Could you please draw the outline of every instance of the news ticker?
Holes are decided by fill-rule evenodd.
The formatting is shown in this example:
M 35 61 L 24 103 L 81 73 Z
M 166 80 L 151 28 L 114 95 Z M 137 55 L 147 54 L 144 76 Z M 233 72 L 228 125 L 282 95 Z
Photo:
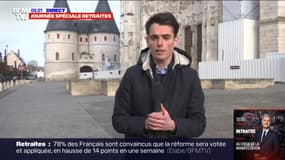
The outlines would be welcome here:
M 68 13 L 67 8 L 13 8 L 12 10 L 12 14 L 14 14 L 17 21 L 37 20 L 111 20 L 114 18 L 112 12 L 69 12 Z
M 17 159 L 27 159 L 31 160 L 36 159 L 59 159 L 65 158 L 70 160 L 75 159 L 88 159 L 96 157 L 96 159 L 117 159 L 115 160 L 125 159 L 125 157 L 129 157 L 132 159 L 150 159 L 162 159 L 166 160 L 175 158 L 184 159 L 189 159 L 191 156 L 191 160 L 199 159 L 216 160 L 217 158 L 231 160 L 233 156 L 233 139 L 142 139 L 110 139 L 112 138 L 104 139 L 87 139 L 81 138 L 61 139 L 57 138 L 51 139 L 21 139 L 17 139 L 0 139 L 0 151 L 1 157 L 5 157 L 7 159 L 14 157 Z

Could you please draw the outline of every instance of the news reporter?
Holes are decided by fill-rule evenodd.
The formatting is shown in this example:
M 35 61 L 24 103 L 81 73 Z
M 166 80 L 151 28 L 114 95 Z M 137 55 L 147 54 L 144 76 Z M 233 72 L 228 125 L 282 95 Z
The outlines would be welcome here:
M 112 122 L 114 129 L 121 133 L 124 133 L 126 137 L 157 137 L 161 138 L 174 137 L 199 137 L 203 132 L 206 125 L 206 120 L 204 110 L 204 96 L 197 72 L 190 67 L 191 61 L 190 57 L 183 50 L 176 48 L 178 41 L 177 33 L 179 29 L 179 25 L 175 17 L 170 12 L 156 14 L 150 17 L 145 26 L 147 35 L 146 40 L 148 48 L 142 50 L 137 64 L 127 69 L 125 74 L 116 93 L 114 109 L 112 118 Z

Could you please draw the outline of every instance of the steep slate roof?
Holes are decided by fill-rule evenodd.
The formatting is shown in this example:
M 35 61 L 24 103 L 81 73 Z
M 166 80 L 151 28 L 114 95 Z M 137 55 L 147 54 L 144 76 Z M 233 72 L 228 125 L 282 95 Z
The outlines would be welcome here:
M 119 31 L 115 22 L 114 19 L 112 20 L 95 20 L 91 21 L 89 33 L 110 33 L 119 34 Z M 99 0 L 99 1 L 96 8 L 95 12 L 111 12 L 111 10 L 110 8 L 107 0 Z
M 77 20 L 73 21 L 73 24 L 75 28 L 76 32 L 84 34 L 88 34 L 90 26 L 90 21 L 82 20 Z
M 43 32 L 52 31 L 62 30 L 69 31 L 73 31 L 77 32 L 76 31 L 74 27 L 73 22 L 72 20 L 49 20 L 45 31 Z M 70 10 L 69 6 L 67 2 L 67 0 L 55 0 L 54 8 L 67 8 L 67 12 L 70 12 Z

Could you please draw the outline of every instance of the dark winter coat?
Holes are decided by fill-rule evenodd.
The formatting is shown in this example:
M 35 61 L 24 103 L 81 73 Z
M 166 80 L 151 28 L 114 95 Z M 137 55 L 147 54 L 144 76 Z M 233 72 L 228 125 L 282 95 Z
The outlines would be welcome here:
M 163 90 L 162 102 L 168 111 L 176 126 L 176 130 L 173 132 L 161 132 L 155 133 L 145 129 L 145 121 L 149 113 L 154 112 L 153 102 L 155 98 L 152 91 L 152 82 L 157 78 L 152 62 L 150 51 L 146 49 L 142 51 L 138 64 L 129 68 L 126 72 L 115 95 L 115 101 L 114 110 L 112 118 L 112 123 L 115 130 L 121 133 L 124 133 L 126 137 L 157 137 L 161 138 L 174 137 L 199 137 L 203 132 L 206 125 L 206 120 L 204 110 L 204 96 L 197 72 L 190 67 L 191 59 L 185 55 L 185 52 L 180 49 L 174 51 L 173 60 L 168 73 L 162 82 Z

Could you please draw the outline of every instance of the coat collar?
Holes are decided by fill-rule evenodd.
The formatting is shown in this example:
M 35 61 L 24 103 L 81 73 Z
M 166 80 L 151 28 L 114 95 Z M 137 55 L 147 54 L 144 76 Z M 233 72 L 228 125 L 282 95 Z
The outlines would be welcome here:
M 151 54 L 149 49 L 142 52 L 140 59 L 140 60 L 142 63 L 142 69 L 145 71 L 149 71 L 152 78 L 153 76 L 154 78 L 153 73 L 150 63 L 151 61 Z M 185 56 L 181 54 L 175 50 L 173 50 L 174 54 L 174 63 L 172 67 L 173 70 L 177 65 L 181 65 L 188 66 L 190 65 L 190 59 Z

